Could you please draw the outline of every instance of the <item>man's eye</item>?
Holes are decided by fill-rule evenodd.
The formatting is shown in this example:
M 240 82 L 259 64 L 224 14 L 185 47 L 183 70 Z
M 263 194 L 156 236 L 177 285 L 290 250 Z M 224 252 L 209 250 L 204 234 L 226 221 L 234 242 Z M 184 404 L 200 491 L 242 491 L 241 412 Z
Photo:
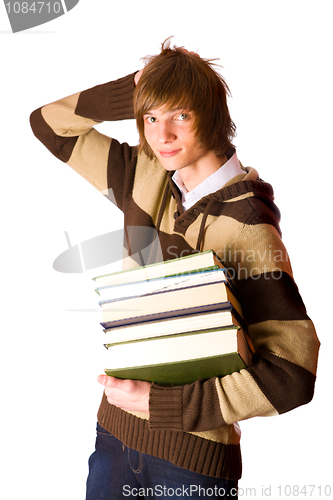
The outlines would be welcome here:
M 177 116 L 177 120 L 178 119 L 181 121 L 183 121 L 189 118 L 189 115 L 187 113 L 183 112 L 181 113 Z
M 156 118 L 153 116 L 149 116 L 145 118 L 145 121 L 149 123 L 154 123 L 156 122 Z

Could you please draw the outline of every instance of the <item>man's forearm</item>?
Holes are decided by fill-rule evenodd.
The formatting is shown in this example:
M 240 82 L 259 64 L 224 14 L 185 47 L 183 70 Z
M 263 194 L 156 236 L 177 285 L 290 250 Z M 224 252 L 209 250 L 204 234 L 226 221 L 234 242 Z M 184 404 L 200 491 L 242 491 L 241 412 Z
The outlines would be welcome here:
M 134 73 L 118 80 L 94 87 L 44 106 L 31 113 L 31 123 L 32 129 L 37 138 L 59 159 L 68 164 L 100 191 L 105 192 L 109 187 L 108 170 L 112 165 L 112 160 L 109 156 L 112 139 L 98 132 L 94 127 L 99 123 L 105 120 L 117 120 L 133 118 Z

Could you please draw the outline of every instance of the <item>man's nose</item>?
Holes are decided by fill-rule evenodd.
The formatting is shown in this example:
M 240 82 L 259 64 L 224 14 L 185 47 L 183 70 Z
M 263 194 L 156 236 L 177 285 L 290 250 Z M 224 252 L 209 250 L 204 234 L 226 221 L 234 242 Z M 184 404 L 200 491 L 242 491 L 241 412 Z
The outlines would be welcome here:
M 158 134 L 158 138 L 159 142 L 163 144 L 166 143 L 174 141 L 176 139 L 176 135 L 173 129 L 172 125 L 166 122 L 160 122 L 159 127 Z

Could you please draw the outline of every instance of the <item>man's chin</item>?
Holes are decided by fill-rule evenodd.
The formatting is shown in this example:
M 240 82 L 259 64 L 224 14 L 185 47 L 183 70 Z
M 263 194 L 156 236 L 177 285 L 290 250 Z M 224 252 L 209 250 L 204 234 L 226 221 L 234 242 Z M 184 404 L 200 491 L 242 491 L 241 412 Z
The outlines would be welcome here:
M 177 167 L 176 162 L 172 161 L 169 161 L 166 159 L 156 155 L 157 159 L 160 163 L 163 168 L 167 171 L 173 171 L 177 170 Z

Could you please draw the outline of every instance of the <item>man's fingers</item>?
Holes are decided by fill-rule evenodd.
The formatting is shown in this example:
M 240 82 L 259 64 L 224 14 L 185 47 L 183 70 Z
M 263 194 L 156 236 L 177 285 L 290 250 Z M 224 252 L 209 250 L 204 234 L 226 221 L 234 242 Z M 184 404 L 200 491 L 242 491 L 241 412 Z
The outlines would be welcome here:
M 97 377 L 98 382 L 105 387 L 104 391 L 109 403 L 129 411 L 136 411 L 149 413 L 149 395 L 151 384 L 152 383 L 144 381 L 120 379 L 102 374 Z
M 135 85 L 137 85 L 140 78 L 142 74 L 143 70 L 142 68 L 141 70 L 140 70 L 135 74 L 134 79 Z
M 118 384 L 118 379 L 117 379 L 114 377 L 110 377 L 106 375 L 99 375 L 97 381 L 98 379 L 98 382 L 106 387 L 113 388 L 115 388 Z
M 200 57 L 199 54 L 193 51 L 189 51 L 183 47 L 180 47 L 177 49 L 184 53 L 189 55 L 193 55 L 199 57 Z

